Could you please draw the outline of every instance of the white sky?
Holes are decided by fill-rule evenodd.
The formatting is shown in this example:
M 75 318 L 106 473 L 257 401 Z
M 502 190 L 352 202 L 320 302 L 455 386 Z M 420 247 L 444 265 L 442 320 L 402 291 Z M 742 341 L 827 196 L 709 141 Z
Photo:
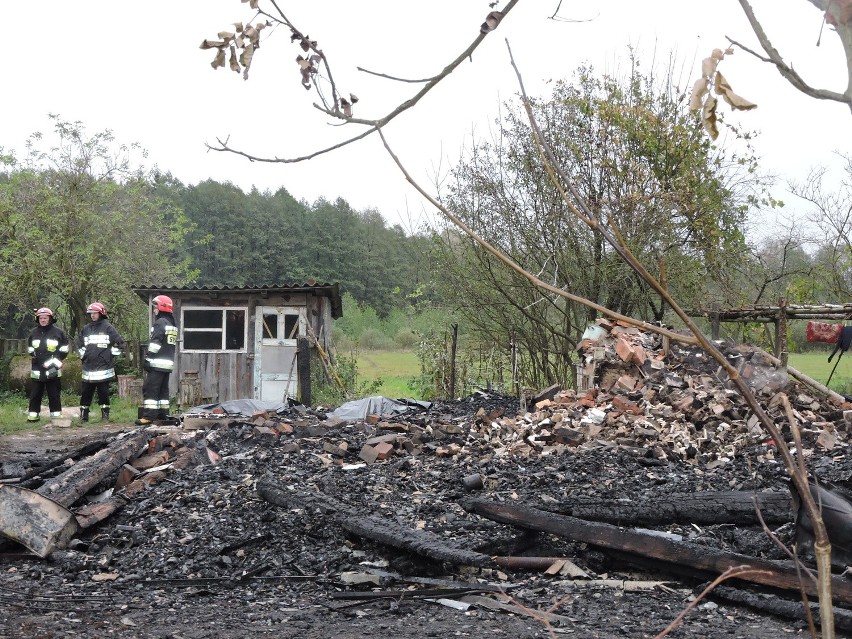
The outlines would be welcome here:
M 237 21 L 250 21 L 253 12 L 238 0 L 40 0 L 37 4 L 7 1 L 0 3 L 0 21 L 11 41 L 0 75 L 3 91 L 0 146 L 23 155 L 23 143 L 29 133 L 49 130 L 48 112 L 83 122 L 89 134 L 109 128 L 120 142 L 139 142 L 149 153 L 147 162 L 191 185 L 208 178 L 272 191 L 282 186 L 300 200 L 342 197 L 358 210 L 375 207 L 392 223 L 401 222 L 408 230 L 428 204 L 403 179 L 374 136 L 338 152 L 295 165 L 251 163 L 241 157 L 206 151 L 205 143 L 230 136 L 230 145 L 257 156 L 299 156 L 363 130 L 332 125 L 311 106 L 315 96 L 301 88 L 295 57 L 299 52 L 283 28 L 265 33 L 248 81 L 226 69 L 211 70 L 212 52 L 199 49 L 199 44 Z M 727 44 L 726 35 L 759 49 L 736 0 L 701 3 L 694 0 L 563 0 L 561 16 L 590 22 L 568 23 L 548 20 L 559 0 L 523 0 L 466 64 L 385 132 L 414 177 L 428 186 L 447 168 L 473 133 L 487 137 L 502 103 L 518 91 L 504 40 L 509 41 L 530 94 L 544 93 L 547 79 L 567 78 L 583 61 L 610 72 L 626 67 L 627 46 L 632 44 L 646 58 L 665 59 L 673 48 L 685 68 L 683 85 L 691 86 L 703 57 Z M 489 10 L 487 0 L 433 0 L 425 4 L 396 0 L 279 2 L 292 21 L 325 49 L 340 89 L 357 94 L 356 116 L 375 119 L 414 93 L 419 85 L 397 83 L 358 72 L 356 66 L 397 77 L 420 78 L 436 74 L 472 41 Z M 851 151 L 852 115 L 846 106 L 800 96 L 771 68 L 739 50 L 721 66 L 736 92 L 759 104 L 758 110 L 733 116 L 746 127 L 762 131 L 757 145 L 766 169 L 790 179 L 803 179 L 811 167 L 834 162 L 832 151 Z M 842 92 L 847 81 L 838 36 L 827 28 L 817 48 L 822 15 L 806 0 L 753 0 L 753 5 L 773 43 L 809 83 Z

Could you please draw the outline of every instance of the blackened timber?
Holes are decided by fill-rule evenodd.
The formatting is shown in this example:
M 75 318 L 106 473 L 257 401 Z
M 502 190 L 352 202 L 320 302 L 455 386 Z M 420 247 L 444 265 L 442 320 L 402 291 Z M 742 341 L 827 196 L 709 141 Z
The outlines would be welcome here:
M 391 521 L 376 517 L 365 516 L 325 494 L 288 491 L 269 478 L 263 478 L 257 482 L 257 492 L 265 500 L 275 505 L 286 507 L 298 504 L 301 508 L 313 503 L 333 515 L 338 524 L 348 532 L 383 544 L 436 560 L 461 565 L 496 568 L 497 566 L 489 555 L 450 546 L 444 539 L 423 530 L 415 530 L 403 527 Z
M 759 593 L 737 589 L 722 585 L 715 587 L 710 595 L 712 599 L 746 606 L 759 611 L 795 621 L 801 621 L 805 619 L 805 608 L 801 600 L 793 601 L 780 598 L 772 594 Z M 835 628 L 847 632 L 852 630 L 852 611 L 834 606 L 833 610 Z M 816 623 L 820 625 L 819 606 L 817 602 L 810 602 L 810 609 Z
M 121 495 L 116 495 L 104 501 L 90 504 L 76 510 L 75 515 L 78 524 L 81 529 L 85 529 L 91 527 L 107 518 L 124 507 L 127 502 Z
M 23 487 L 31 488 L 25 482 L 41 475 L 65 463 L 68 459 L 77 460 L 95 453 L 104 448 L 107 444 L 107 440 L 100 440 L 98 441 L 89 443 L 73 451 L 66 453 L 30 470 L 19 478 Z
M 559 515 L 529 507 L 491 502 L 479 499 L 469 499 L 461 502 L 465 509 L 491 520 L 524 528 L 554 534 L 603 548 L 623 551 L 660 560 L 662 569 L 666 564 L 685 565 L 714 574 L 721 574 L 731 568 L 745 566 L 755 571 L 737 578 L 741 580 L 784 589 L 795 590 L 802 588 L 811 596 L 817 596 L 816 585 L 813 580 L 805 578 L 801 581 L 795 567 L 752 557 L 713 549 L 685 542 L 679 542 L 614 526 L 610 524 L 590 522 L 568 516 Z M 837 602 L 852 603 L 852 582 L 834 576 L 831 581 L 832 594 Z
M 604 500 L 592 497 L 577 497 L 548 509 L 554 512 L 587 520 L 627 526 L 679 523 L 756 525 L 760 523 L 757 513 L 758 507 L 765 522 L 769 524 L 780 524 L 792 522 L 794 518 L 792 499 L 789 492 L 708 491 L 699 493 L 676 493 L 661 495 L 651 495 L 644 499 L 625 501 Z
M 62 474 L 46 483 L 35 492 L 51 499 L 66 507 L 70 507 L 102 481 L 119 470 L 128 460 L 137 455 L 150 438 L 150 434 L 142 430 L 130 433 L 125 437 L 117 440 L 96 454 L 79 462 Z
M 392 547 L 412 552 L 433 559 L 457 564 L 480 567 L 497 567 L 491 557 L 487 555 L 450 546 L 442 539 L 426 531 L 408 529 L 389 521 L 372 517 L 349 517 L 339 522 L 345 529 L 352 533 Z

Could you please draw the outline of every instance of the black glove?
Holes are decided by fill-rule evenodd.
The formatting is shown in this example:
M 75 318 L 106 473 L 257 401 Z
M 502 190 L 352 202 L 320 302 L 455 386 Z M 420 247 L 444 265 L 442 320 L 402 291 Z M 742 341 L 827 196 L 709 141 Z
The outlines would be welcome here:
M 143 365 L 143 369 L 145 372 L 149 372 L 151 371 L 151 367 L 148 361 L 146 360 Z

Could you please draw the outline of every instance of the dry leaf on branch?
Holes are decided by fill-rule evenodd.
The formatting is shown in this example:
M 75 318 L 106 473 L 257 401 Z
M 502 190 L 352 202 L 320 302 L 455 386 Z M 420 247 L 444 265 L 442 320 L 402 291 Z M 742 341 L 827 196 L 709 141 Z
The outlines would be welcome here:
M 215 69 L 220 67 L 224 67 L 225 63 L 225 58 L 226 56 L 224 48 L 220 48 L 217 53 L 211 65 Z
M 244 47 L 239 60 L 240 64 L 247 70 L 251 63 L 252 58 L 254 51 L 254 47 L 249 43 Z
M 716 93 L 721 95 L 724 99 L 733 109 L 740 110 L 750 110 L 756 108 L 757 105 L 745 99 L 733 92 L 730 85 L 721 73 L 717 71 L 715 81 L 715 85 L 714 89 Z
M 702 123 L 704 128 L 713 140 L 718 139 L 718 131 L 716 113 L 716 108 L 718 101 L 712 95 L 708 95 L 704 103 L 702 111 Z
M 718 136 L 718 124 L 716 114 L 718 103 L 717 99 L 710 94 L 709 87 L 713 85 L 715 93 L 722 96 L 726 103 L 736 110 L 751 110 L 758 106 L 747 100 L 733 91 L 730 84 L 718 70 L 718 64 L 725 56 L 733 53 L 733 49 L 729 48 L 723 51 L 717 48 L 712 51 L 711 55 L 702 61 L 702 77 L 695 81 L 690 95 L 689 106 L 690 111 L 695 113 L 701 110 L 702 124 L 710 137 L 715 140 Z
M 256 10 L 257 9 L 258 9 L 259 0 L 241 0 L 242 4 L 243 3 L 249 2 L 251 8 Z
M 232 45 L 230 48 L 229 65 L 230 69 L 235 72 L 239 73 L 241 69 L 237 56 L 236 52 L 236 48 Z
M 350 102 L 345 98 L 341 98 L 340 103 L 343 114 L 347 117 L 352 117 L 352 106 Z
M 709 87 L 709 81 L 706 77 L 702 77 L 695 81 L 690 97 L 689 106 L 690 111 L 697 112 L 702 106 L 704 96 L 708 93 Z
M 220 48 L 226 45 L 226 41 L 212 40 L 205 40 L 201 44 L 199 48 L 204 50 L 214 48 Z

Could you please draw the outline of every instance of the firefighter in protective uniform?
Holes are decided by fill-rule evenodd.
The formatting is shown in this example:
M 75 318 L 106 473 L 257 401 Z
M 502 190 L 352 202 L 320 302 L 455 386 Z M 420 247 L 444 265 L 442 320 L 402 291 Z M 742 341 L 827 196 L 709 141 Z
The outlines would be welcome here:
M 99 302 L 93 302 L 85 309 L 91 321 L 84 326 L 77 340 L 77 345 L 82 365 L 82 378 L 80 408 L 80 420 L 86 423 L 89 419 L 90 406 L 96 390 L 97 392 L 102 421 L 109 421 L 110 405 L 109 391 L 110 383 L 116 376 L 114 368 L 115 359 L 121 355 L 125 347 L 125 341 L 107 319 L 107 313 L 104 305 Z
M 27 421 L 33 422 L 38 421 L 43 395 L 47 392 L 50 415 L 52 419 L 61 416 L 61 369 L 70 349 L 69 340 L 64 331 L 55 326 L 55 317 L 51 308 L 43 307 L 34 312 L 38 324 L 30 333 L 28 339 L 28 351 L 32 359 L 31 380 L 32 385 L 29 401 Z
M 144 369 L 146 374 L 143 384 L 143 404 L 140 418 L 136 420 L 136 425 L 146 425 L 158 420 L 168 419 L 170 405 L 169 394 L 169 378 L 175 366 L 175 357 L 178 338 L 178 329 L 173 314 L 173 300 L 165 295 L 159 295 L 152 299 L 152 310 L 155 320 L 151 329 L 151 335 L 145 356 Z

